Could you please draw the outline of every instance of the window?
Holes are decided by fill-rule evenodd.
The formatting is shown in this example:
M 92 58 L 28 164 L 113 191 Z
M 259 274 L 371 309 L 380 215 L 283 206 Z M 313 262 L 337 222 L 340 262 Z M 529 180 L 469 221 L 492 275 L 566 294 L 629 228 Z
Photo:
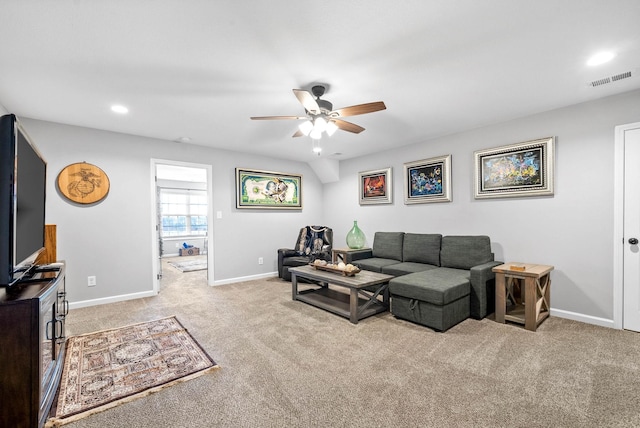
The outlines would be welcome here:
M 190 236 L 204 236 L 207 232 L 207 192 L 202 190 L 170 189 L 160 189 L 161 237 Z

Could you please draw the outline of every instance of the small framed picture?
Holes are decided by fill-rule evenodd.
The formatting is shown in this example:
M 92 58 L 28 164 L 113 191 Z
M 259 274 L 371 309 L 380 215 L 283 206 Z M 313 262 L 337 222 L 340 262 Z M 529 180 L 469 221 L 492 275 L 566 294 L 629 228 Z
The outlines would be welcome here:
M 447 155 L 406 163 L 404 165 L 404 178 L 405 204 L 431 203 L 438 202 L 449 202 L 452 200 L 451 191 L 451 155 Z
M 256 209 L 302 209 L 302 175 L 289 174 L 285 173 L 277 172 L 236 168 L 236 208 L 241 209 L 245 208 Z
M 392 170 L 390 166 L 389 168 L 360 172 L 359 175 L 359 201 L 360 205 L 377 204 L 387 204 L 392 203 Z
M 530 196 L 548 196 L 554 194 L 554 137 L 539 139 L 475 152 L 475 198 L 523 197 Z

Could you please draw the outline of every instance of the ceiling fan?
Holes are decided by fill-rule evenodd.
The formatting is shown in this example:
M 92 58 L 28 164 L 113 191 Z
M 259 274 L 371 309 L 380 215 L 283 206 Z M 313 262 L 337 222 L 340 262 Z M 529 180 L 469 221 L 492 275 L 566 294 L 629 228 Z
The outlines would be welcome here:
M 271 116 L 251 117 L 252 120 L 302 120 L 306 121 L 299 125 L 299 129 L 293 135 L 292 137 L 309 136 L 313 139 L 320 139 L 323 132 L 331 135 L 338 129 L 357 134 L 365 130 L 363 127 L 341 119 L 341 118 L 370 113 L 386 109 L 384 102 L 380 101 L 356 105 L 334 110 L 331 102 L 319 98 L 324 95 L 326 88 L 322 85 L 316 85 L 312 87 L 311 92 L 300 89 L 293 89 L 294 94 L 305 109 L 306 116 Z

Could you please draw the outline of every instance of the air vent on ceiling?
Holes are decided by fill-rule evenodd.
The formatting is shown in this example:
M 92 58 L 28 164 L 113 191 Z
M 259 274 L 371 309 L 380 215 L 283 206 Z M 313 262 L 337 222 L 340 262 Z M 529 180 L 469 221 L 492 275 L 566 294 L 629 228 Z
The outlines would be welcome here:
M 636 67 L 635 69 L 622 73 L 599 79 L 588 83 L 588 86 L 596 87 L 612 83 L 618 81 L 638 76 L 638 70 Z

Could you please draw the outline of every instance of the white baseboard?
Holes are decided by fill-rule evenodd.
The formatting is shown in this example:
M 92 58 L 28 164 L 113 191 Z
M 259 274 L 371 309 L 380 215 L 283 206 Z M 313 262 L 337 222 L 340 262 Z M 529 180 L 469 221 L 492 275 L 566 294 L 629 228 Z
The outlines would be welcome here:
M 551 308 L 550 315 L 558 317 L 600 326 L 605 327 L 614 328 L 614 321 L 609 319 L 601 318 L 568 311 L 560 310 Z
M 277 272 L 270 272 L 268 273 L 260 274 L 241 277 L 232 278 L 223 280 L 214 281 L 213 286 L 223 285 L 254 280 L 261 279 L 265 279 L 279 276 Z
M 158 293 L 154 291 L 148 291 L 146 292 L 134 293 L 125 295 L 111 296 L 103 298 L 75 302 L 71 302 L 69 305 L 70 309 L 74 309 L 118 302 L 142 298 L 157 296 Z M 214 281 L 213 286 L 236 283 L 260 279 L 265 279 L 279 276 L 277 272 L 271 272 L 267 273 L 233 278 L 224 280 Z
M 71 302 L 69 305 L 71 309 L 81 308 L 86 307 L 105 304 L 114 303 L 118 302 L 123 301 L 156 296 L 158 292 L 152 291 L 148 291 L 146 292 L 142 292 L 123 295 L 113 296 L 102 298 L 90 300 L 81 301 L 77 302 Z

